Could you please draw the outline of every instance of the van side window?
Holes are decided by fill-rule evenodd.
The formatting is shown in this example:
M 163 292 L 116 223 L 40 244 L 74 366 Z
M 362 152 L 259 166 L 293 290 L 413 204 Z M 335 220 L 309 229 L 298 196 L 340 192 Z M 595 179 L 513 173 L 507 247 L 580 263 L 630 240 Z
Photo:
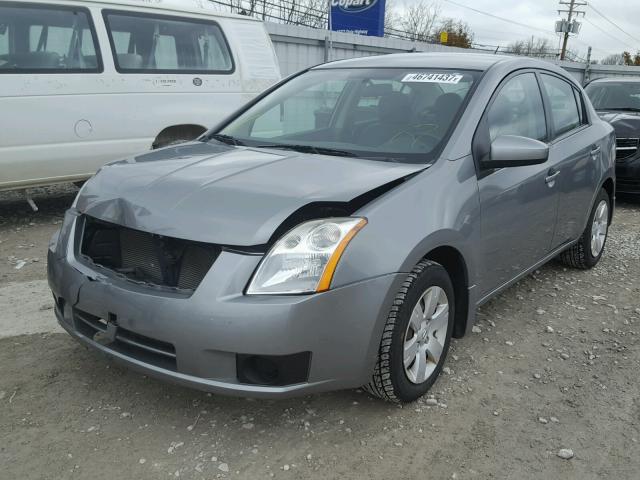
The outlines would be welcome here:
M 0 6 L 0 73 L 55 73 L 98 72 L 103 71 L 95 34 L 88 10 L 80 8 L 29 4 L 21 6 Z
M 531 73 L 525 73 L 512 78 L 503 86 L 496 96 L 488 111 L 488 122 L 491 142 L 500 135 L 514 135 L 526 137 L 538 140 L 545 140 L 547 135 L 545 114 L 540 90 L 535 75 Z
M 234 68 L 228 45 L 220 28 L 215 22 L 210 21 L 141 13 L 106 11 L 104 15 L 114 54 L 116 67 L 120 73 L 232 73 Z
M 576 128 L 582 124 L 581 115 L 579 111 L 574 92 L 574 88 L 567 82 L 557 77 L 551 75 L 543 74 L 540 77 L 550 103 L 552 120 L 554 125 L 554 139 Z

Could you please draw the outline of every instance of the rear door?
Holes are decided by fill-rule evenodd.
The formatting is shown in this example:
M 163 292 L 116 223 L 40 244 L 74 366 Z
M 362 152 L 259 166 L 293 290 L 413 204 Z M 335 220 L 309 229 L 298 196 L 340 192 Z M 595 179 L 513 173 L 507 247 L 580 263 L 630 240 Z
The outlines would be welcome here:
M 551 137 L 549 159 L 556 169 L 549 175 L 556 175 L 556 188 L 558 192 L 558 218 L 552 248 L 558 247 L 579 237 L 583 231 L 599 181 L 598 163 L 602 154 L 602 148 L 595 137 L 588 119 L 582 94 L 575 86 L 559 76 L 544 72 L 539 75 L 551 130 Z
M 549 162 L 537 165 L 504 168 L 492 170 L 478 170 L 478 181 L 481 209 L 481 224 L 482 232 L 481 245 L 483 278 L 481 294 L 486 295 L 508 282 L 543 258 L 549 253 L 555 227 L 557 210 L 557 190 L 546 180 L 553 165 Z M 517 135 L 547 142 L 548 134 L 542 97 L 535 72 L 529 71 L 513 75 L 505 80 L 491 101 L 476 133 L 476 139 L 481 135 L 489 135 L 487 141 L 491 142 L 501 135 Z

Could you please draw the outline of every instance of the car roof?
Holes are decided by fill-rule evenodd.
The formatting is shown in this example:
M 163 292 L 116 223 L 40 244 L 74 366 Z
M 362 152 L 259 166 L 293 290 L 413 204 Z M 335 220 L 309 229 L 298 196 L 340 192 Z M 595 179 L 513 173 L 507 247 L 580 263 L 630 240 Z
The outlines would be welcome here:
M 621 76 L 617 77 L 605 77 L 592 80 L 589 84 L 600 83 L 629 83 L 640 82 L 640 77 L 624 76 L 624 77 Z
M 458 52 L 453 53 L 447 52 L 417 52 L 415 53 L 403 53 L 364 57 L 331 62 L 314 67 L 318 69 L 345 68 L 436 68 L 477 70 L 484 71 L 496 64 L 512 64 L 517 68 L 550 68 L 550 63 L 525 57 L 519 57 L 489 54 Z
M 84 3 L 88 6 L 92 4 L 100 4 L 109 7 L 130 7 L 143 10 L 150 9 L 167 11 L 167 13 L 192 14 L 241 19 L 247 21 L 261 21 L 252 17 L 245 15 L 234 14 L 220 10 L 213 2 L 198 0 L 155 0 L 151 1 L 147 0 L 76 0 L 72 2 L 62 0 L 54 4 L 62 5 Z M 18 3 L 33 3 L 35 0 L 12 0 Z

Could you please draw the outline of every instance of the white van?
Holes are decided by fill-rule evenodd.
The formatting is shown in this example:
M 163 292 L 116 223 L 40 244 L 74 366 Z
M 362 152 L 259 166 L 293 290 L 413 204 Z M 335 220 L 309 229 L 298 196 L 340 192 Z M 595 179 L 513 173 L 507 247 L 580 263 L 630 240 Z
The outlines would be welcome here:
M 194 138 L 280 78 L 275 51 L 263 24 L 249 17 L 223 13 L 207 0 L 31 0 L 0 0 L 0 191 L 87 179 L 104 163 L 138 152 Z

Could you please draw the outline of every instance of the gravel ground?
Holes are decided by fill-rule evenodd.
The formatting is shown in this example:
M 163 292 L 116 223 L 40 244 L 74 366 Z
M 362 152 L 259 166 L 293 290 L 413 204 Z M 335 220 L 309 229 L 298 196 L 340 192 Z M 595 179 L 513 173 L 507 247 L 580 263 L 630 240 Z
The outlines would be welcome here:
M 639 479 L 640 402 L 638 388 L 640 307 L 640 204 L 620 203 L 603 262 L 590 272 L 567 270 L 555 262 L 548 265 L 482 307 L 476 332 L 453 344 L 445 373 L 427 398 L 403 407 L 387 404 L 354 390 L 281 401 L 254 401 L 210 395 L 156 381 L 111 364 L 103 357 L 88 351 L 56 328 L 45 278 L 46 245 L 76 191 L 73 187 L 42 190 L 36 199 L 42 211 L 34 213 L 14 194 L 0 196 L 0 477 L 10 479 L 219 478 L 370 479 Z

